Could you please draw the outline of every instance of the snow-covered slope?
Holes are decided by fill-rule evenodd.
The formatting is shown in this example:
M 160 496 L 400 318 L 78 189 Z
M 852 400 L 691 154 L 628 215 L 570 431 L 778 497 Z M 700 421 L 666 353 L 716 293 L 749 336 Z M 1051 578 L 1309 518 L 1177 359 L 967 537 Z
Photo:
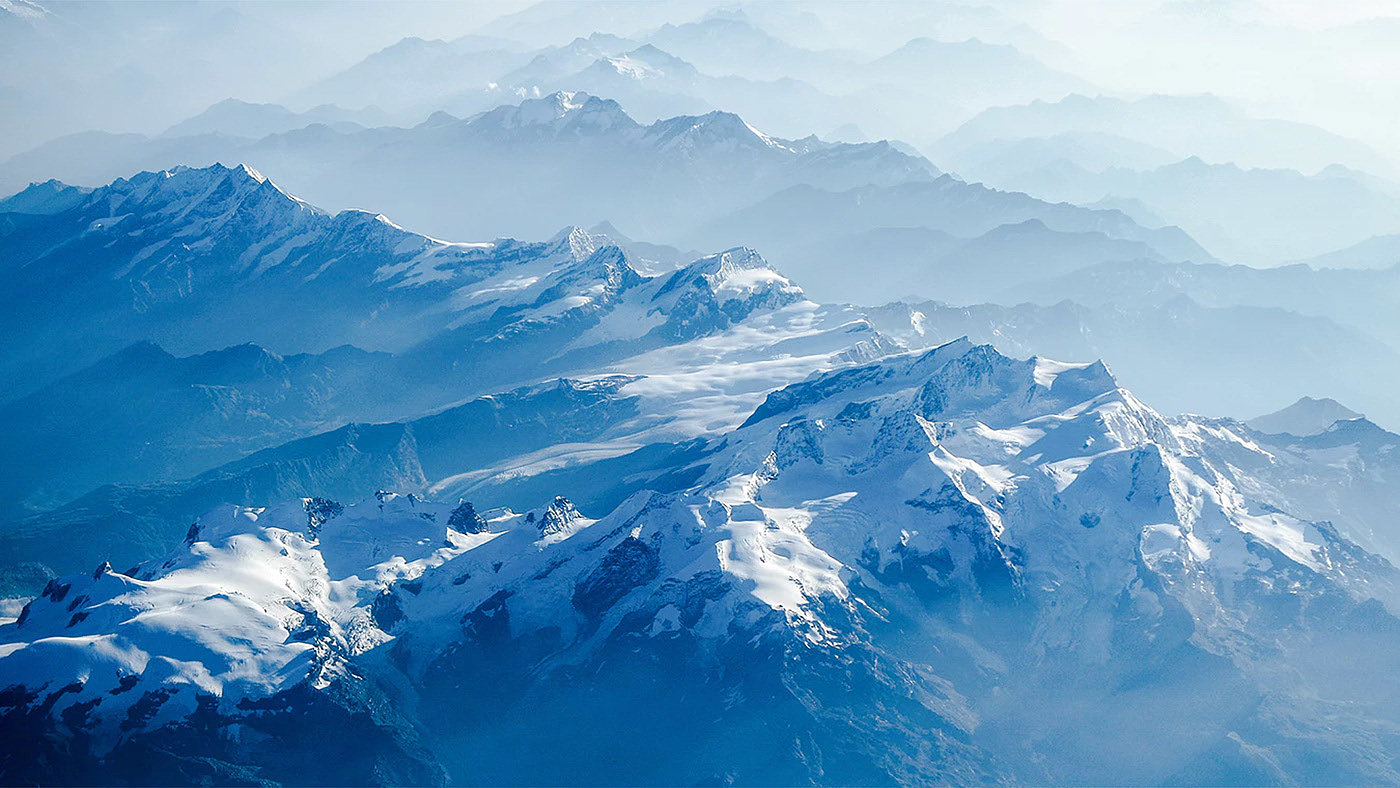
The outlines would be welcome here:
M 202 774 L 278 779 L 295 758 L 325 759 L 340 750 L 336 737 L 268 747 L 270 732 L 336 713 L 360 721 L 371 745 L 335 766 L 337 781 L 380 781 L 373 770 L 390 763 L 389 781 L 451 777 L 489 782 L 756 782 L 1390 782 L 1398 778 L 1378 742 L 1395 721 L 1396 570 L 1319 523 L 1278 510 L 1251 494 L 1251 478 L 1202 436 L 1199 421 L 1169 422 L 1120 387 L 1104 366 L 1009 358 L 966 341 L 823 374 L 772 393 L 739 428 L 715 439 L 693 482 L 670 493 L 638 492 L 611 511 L 586 512 L 546 495 L 526 514 L 383 494 L 351 507 L 312 498 L 256 511 L 224 507 L 202 517 L 173 554 L 119 574 L 108 567 L 56 581 L 0 634 L 3 722 L 27 756 L 6 764 L 6 777 L 22 780 L 65 751 L 68 773 L 90 779 L 141 766 L 163 775 L 197 746 Z M 570 736 L 539 735 L 567 723 Z M 390 720 L 384 693 L 404 719 Z
M 1400 533 L 1396 528 L 1396 513 L 1400 508 L 1400 437 L 1357 415 L 1336 421 L 1325 428 L 1303 435 L 1261 429 L 1256 420 L 1246 423 L 1225 419 L 1194 419 L 1193 434 L 1247 475 L 1249 492 L 1274 507 L 1333 523 L 1347 538 L 1400 565 Z
M 288 494 L 333 494 L 367 480 L 452 491 L 501 486 L 502 480 L 527 479 L 603 456 L 652 463 L 634 456 L 648 444 L 682 442 L 737 426 L 769 390 L 817 371 L 878 357 L 898 348 L 856 314 L 815 304 L 752 250 L 734 249 L 656 275 L 638 272 L 625 251 L 575 227 L 539 244 L 502 241 L 479 245 L 459 268 L 422 255 L 377 260 L 378 300 L 359 313 L 350 295 L 326 303 L 327 320 L 368 313 L 385 320 L 393 298 L 403 298 L 442 330 L 395 356 L 342 348 L 323 355 L 283 357 L 251 344 L 179 359 L 150 344 L 138 344 L 0 409 L 0 420 L 16 439 L 10 453 L 20 466 L 0 483 L 8 494 L 5 576 L 33 562 L 63 569 L 111 551 L 113 532 L 142 535 L 119 545 L 124 561 L 149 557 L 179 538 L 185 521 L 222 499 L 263 505 Z M 490 427 L 495 452 L 470 451 L 451 430 L 463 430 L 481 441 Z M 307 314 L 274 315 L 250 296 L 252 313 L 272 327 L 280 317 L 299 323 Z M 591 393 L 546 406 L 554 390 Z M 397 419 L 364 432 L 340 424 Z M 218 270 L 219 257 L 195 257 L 197 264 Z M 550 425 L 538 440 L 529 438 L 541 420 Z M 67 552 L 54 549 L 67 538 L 81 545 Z M 196 288 L 187 297 L 196 304 L 208 298 Z M 572 427 L 583 413 L 593 413 L 581 429 Z M 627 486 L 598 491 L 605 499 Z
M 557 91 L 584 91 L 620 102 L 630 116 L 644 122 L 685 115 L 700 115 L 719 109 L 735 113 L 778 135 L 806 136 L 814 129 L 831 127 L 852 116 L 846 100 L 823 92 L 793 77 L 769 80 L 732 76 L 715 77 L 699 71 L 694 65 L 652 44 L 637 45 L 631 41 L 614 41 L 601 48 L 591 45 L 596 37 L 569 45 L 588 44 L 564 59 L 562 51 L 507 75 L 487 89 L 465 92 L 448 100 L 446 106 L 458 114 L 471 114 L 473 109 L 486 109 L 508 96 L 535 95 Z M 581 59 L 591 54 L 596 58 L 584 64 Z
M 4 481 L 16 495 L 79 493 L 79 482 L 107 484 L 58 508 L 7 524 L 0 573 L 12 578 L 33 575 L 20 569 L 41 564 L 65 570 L 119 550 L 125 562 L 157 554 L 180 538 L 186 521 L 221 500 L 264 505 L 289 494 L 342 495 L 368 482 L 447 495 L 490 489 L 512 501 L 527 499 L 534 486 L 571 468 L 614 457 L 629 479 L 561 482 L 584 501 L 615 500 L 664 470 L 673 450 L 647 448 L 686 442 L 737 426 L 771 389 L 815 372 L 880 357 L 899 348 L 855 313 L 814 304 L 752 252 L 740 250 L 700 260 L 671 274 L 647 279 L 629 270 L 626 290 L 605 292 L 619 270 L 610 264 L 565 266 L 540 283 L 501 288 L 485 284 L 495 302 L 474 303 L 463 326 L 399 357 L 374 356 L 368 370 L 320 359 L 296 359 L 292 379 L 277 356 L 245 346 L 272 359 L 268 369 L 220 388 L 198 383 L 203 357 L 176 360 L 154 348 L 145 349 L 179 373 L 171 380 L 133 368 L 125 379 L 95 369 L 3 410 L 15 419 L 16 455 L 30 464 Z M 585 375 L 581 380 L 552 381 L 476 399 L 397 424 L 348 427 L 279 445 L 276 436 L 310 426 L 296 415 L 356 419 L 358 414 L 415 415 L 432 402 L 565 372 Z M 140 393 L 145 385 L 170 402 L 170 408 L 128 411 L 102 402 L 102 385 Z M 272 448 L 177 482 L 220 452 L 261 445 Z M 62 457 L 85 438 L 94 441 L 90 459 L 64 465 Z M 69 405 L 86 414 L 87 430 L 67 425 Z M 115 475 L 106 464 L 133 451 L 137 455 Z M 44 434 L 67 440 L 47 446 Z M 374 392 L 356 394 L 351 383 Z M 122 542 L 120 533 L 142 534 Z

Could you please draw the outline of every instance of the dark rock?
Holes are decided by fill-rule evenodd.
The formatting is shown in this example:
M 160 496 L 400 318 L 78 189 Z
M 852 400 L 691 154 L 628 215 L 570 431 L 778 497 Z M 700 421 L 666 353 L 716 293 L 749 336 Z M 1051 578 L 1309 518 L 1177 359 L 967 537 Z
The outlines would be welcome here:
M 476 534 L 485 532 L 488 528 L 487 522 L 475 509 L 472 503 L 464 500 L 451 512 L 447 525 L 460 533 Z
M 321 528 L 326 522 L 343 513 L 345 506 L 335 501 L 318 497 L 313 497 L 304 500 L 303 504 L 307 515 L 307 527 L 310 535 L 316 536 Z
M 595 570 L 576 586 L 572 599 L 574 607 L 588 618 L 595 619 L 599 617 L 631 591 L 655 579 L 659 571 L 659 558 L 655 550 L 637 538 L 629 536 L 609 551 Z
M 582 517 L 570 500 L 558 495 L 547 508 L 539 524 L 541 536 L 547 536 L 563 532 L 577 520 Z

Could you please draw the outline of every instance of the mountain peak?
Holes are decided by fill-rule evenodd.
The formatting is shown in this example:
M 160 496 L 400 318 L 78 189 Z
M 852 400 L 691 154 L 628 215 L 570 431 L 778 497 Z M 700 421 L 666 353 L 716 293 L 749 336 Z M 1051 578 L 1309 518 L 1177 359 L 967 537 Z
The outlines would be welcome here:
M 681 74 L 692 75 L 697 72 L 696 67 L 687 61 L 661 49 L 651 43 L 647 43 L 626 53 L 622 58 L 631 61 L 639 61 L 655 69 L 677 75 Z
M 730 112 L 716 110 L 701 116 L 680 116 L 658 121 L 648 128 L 648 135 L 654 139 L 657 147 L 685 152 L 692 152 L 702 149 L 734 150 L 741 149 L 788 148 L 744 121 L 740 116 Z
M 79 204 L 93 189 L 85 187 L 71 186 L 56 179 L 51 179 L 41 182 L 34 182 L 19 192 L 7 198 L 0 199 L 0 212 L 7 212 L 48 215 L 62 212 Z
M 1304 396 L 1291 405 L 1272 413 L 1257 417 L 1246 422 L 1250 427 L 1267 434 L 1289 434 L 1301 437 L 1322 433 L 1340 421 L 1347 421 L 1362 418 L 1362 414 L 1355 412 L 1333 399 Z
M 704 279 L 713 292 L 722 297 L 736 297 L 764 290 L 787 294 L 798 298 L 802 297 L 802 291 L 787 278 L 778 272 L 755 250 L 745 247 L 737 247 L 726 251 L 710 255 L 695 261 L 677 272 L 675 276 L 691 279 Z
M 972 413 L 989 426 L 1017 422 L 1093 402 L 1117 401 L 1136 411 L 1148 412 L 1127 394 L 1102 362 L 1068 363 L 1033 357 L 1022 361 L 1002 354 L 990 344 L 977 344 L 964 336 L 928 350 L 913 352 L 866 365 L 829 372 L 773 392 L 745 423 L 745 427 L 782 414 L 786 419 L 818 402 L 834 412 L 854 401 L 900 391 L 917 393 L 914 398 L 923 419 L 946 420 Z
M 437 128 L 458 123 L 462 119 L 442 110 L 436 110 L 413 128 Z
M 577 261 L 585 260 L 600 248 L 600 239 L 594 234 L 576 225 L 572 225 L 563 228 L 549 239 L 548 243 L 563 248 L 567 248 L 570 255 Z
M 262 221 L 280 222 L 281 211 L 325 213 L 287 193 L 255 169 L 242 162 L 232 166 L 216 163 L 205 167 L 176 166 L 167 170 L 143 172 L 93 191 L 88 202 L 103 205 L 116 218 L 138 206 L 144 211 L 167 217 L 171 222 L 182 221 L 185 225 L 181 233 L 188 236 L 204 225 L 190 221 L 203 212 L 210 215 L 203 217 L 216 224 L 226 223 L 233 218 L 229 210 L 235 205 L 245 205 Z
M 196 167 L 185 165 L 178 165 L 165 170 L 143 172 L 129 179 L 133 183 L 140 179 L 149 182 L 166 181 L 198 181 L 209 182 L 223 178 L 237 181 L 263 183 L 267 178 L 245 163 L 238 163 L 232 166 L 225 165 L 221 161 L 205 167 Z
M 511 131 L 525 129 L 550 129 L 556 132 L 570 131 L 574 132 L 599 133 L 618 128 L 629 128 L 637 126 L 636 122 L 626 114 L 616 101 L 595 97 L 581 91 L 558 91 L 539 98 L 527 99 L 517 105 L 504 105 L 474 118 L 468 123 L 473 127 Z

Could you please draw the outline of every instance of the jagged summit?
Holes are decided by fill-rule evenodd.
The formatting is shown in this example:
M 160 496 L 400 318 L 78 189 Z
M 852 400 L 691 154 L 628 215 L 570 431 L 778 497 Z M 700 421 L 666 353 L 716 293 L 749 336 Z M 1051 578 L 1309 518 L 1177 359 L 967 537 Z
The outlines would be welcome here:
M 587 258 L 598 250 L 603 233 L 590 231 L 576 225 L 572 225 L 562 229 L 549 239 L 548 243 L 567 248 L 568 252 L 577 260 L 581 261 Z
M 205 206 L 221 211 L 242 203 L 257 203 L 255 210 L 274 211 L 281 207 L 317 214 L 327 213 L 286 193 L 261 173 L 243 162 L 232 166 L 216 163 L 206 167 L 179 166 L 159 171 L 145 171 L 94 190 L 89 195 L 88 204 L 93 207 L 101 206 L 113 212 L 139 210 L 167 215 L 172 220 L 182 221 L 199 214 Z M 226 218 L 234 218 L 231 211 Z
M 662 277 L 657 296 L 693 290 L 702 291 L 713 300 L 721 311 L 732 315 L 735 320 L 756 309 L 777 309 L 806 299 L 802 290 L 777 271 L 757 251 L 746 248 L 736 248 L 699 259 L 667 277 Z
M 3 240 L 17 275 L 11 290 L 36 293 L 33 304 L 80 299 L 91 319 L 127 328 L 94 344 L 77 325 L 63 325 L 34 338 L 36 351 L 65 338 L 62 355 L 70 365 L 50 380 L 83 368 L 138 339 L 150 339 L 183 353 L 248 341 L 291 353 L 348 344 L 374 351 L 415 351 L 444 363 L 483 365 L 510 342 L 541 341 L 537 363 L 580 363 L 601 348 L 618 355 L 722 333 L 755 315 L 770 315 L 807 301 L 801 290 L 751 249 L 737 248 L 698 259 L 678 255 L 659 266 L 644 255 L 661 249 L 568 226 L 541 243 L 502 238 L 480 243 L 447 242 L 407 230 L 377 212 L 349 208 L 332 216 L 289 195 L 251 168 L 219 165 L 138 174 L 92 191 L 75 207 L 44 217 L 42 225 L 25 222 Z M 861 338 L 839 339 L 821 317 L 813 343 L 823 354 L 861 343 Z M 525 355 L 475 371 L 475 378 L 524 374 Z M 596 101 L 575 93 L 547 103 L 567 116 Z M 371 322 L 334 319 L 359 308 Z
M 103 256 L 115 258 L 116 278 L 139 276 L 155 270 L 169 270 L 176 262 L 207 271 L 209 261 L 230 262 L 230 269 L 256 276 L 278 266 L 297 267 L 328 252 L 326 245 L 335 245 L 345 258 L 352 247 L 368 252 L 372 247 L 385 256 L 380 265 L 391 267 L 392 258 L 407 256 L 419 264 L 432 265 L 441 254 L 466 253 L 484 246 L 480 244 L 452 244 L 406 230 L 378 212 L 351 208 L 333 215 L 290 194 L 254 168 L 242 163 L 143 172 L 82 193 L 60 184 L 42 186 L 45 191 L 65 196 L 66 203 L 48 212 L 69 229 L 55 228 L 54 233 L 72 232 L 74 237 L 54 246 L 30 250 L 54 256 L 68 244 L 80 244 L 108 236 Z M 312 280 L 326 270 L 319 263 L 303 275 Z

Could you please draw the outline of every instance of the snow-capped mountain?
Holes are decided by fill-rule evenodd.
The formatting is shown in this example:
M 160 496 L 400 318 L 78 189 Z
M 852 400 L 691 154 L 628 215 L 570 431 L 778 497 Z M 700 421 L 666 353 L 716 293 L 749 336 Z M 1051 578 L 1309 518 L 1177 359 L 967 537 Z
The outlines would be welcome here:
M 1201 420 L 1197 435 L 1249 475 L 1252 486 L 1246 490 L 1273 506 L 1333 523 L 1344 536 L 1395 563 L 1400 561 L 1400 538 L 1395 527 L 1400 498 L 1400 436 L 1388 431 L 1331 399 L 1303 400 L 1281 411 L 1244 423 L 1229 419 Z M 1324 427 L 1316 426 L 1333 414 L 1338 417 Z M 1298 484 L 1299 477 L 1309 479 L 1307 484 Z M 1286 426 L 1298 432 L 1277 431 Z
M 323 167 L 318 177 L 301 181 L 293 190 L 323 204 L 338 205 L 371 202 L 417 227 L 448 237 L 475 237 L 487 232 L 536 237 L 568 221 L 584 224 L 626 217 L 624 229 L 642 237 L 689 241 L 689 233 L 706 220 L 798 183 L 840 188 L 932 178 L 938 171 L 928 162 L 885 143 L 850 144 L 824 143 L 814 139 L 784 140 L 765 133 L 731 113 L 721 111 L 663 119 L 647 126 L 635 122 L 617 102 L 578 92 L 562 92 L 492 110 L 454 123 L 434 124 L 408 131 L 399 142 L 362 151 L 350 167 Z M 479 197 L 461 183 L 492 183 Z M 445 203 L 431 194 L 451 187 L 454 200 Z M 322 148 L 318 143 L 295 155 L 316 158 Z M 711 236 L 700 246 L 713 248 L 731 245 Z M 276 152 L 248 151 L 251 162 Z
M 1035 100 L 1058 100 L 1073 90 L 1089 90 L 1088 82 L 1049 67 L 1011 45 L 1029 43 L 1024 36 L 993 35 L 997 43 L 968 36 L 992 33 L 990 29 L 941 31 L 937 40 L 925 36 L 876 45 L 867 55 L 843 48 L 804 48 L 784 39 L 814 20 L 813 14 L 758 5 L 722 8 L 697 4 L 693 21 L 671 19 L 648 27 L 636 9 L 620 4 L 603 13 L 582 12 L 570 23 L 555 27 L 558 20 L 542 21 L 527 33 L 513 28 L 507 38 L 552 44 L 525 54 L 495 33 L 442 42 L 409 37 L 297 95 L 300 104 L 378 105 L 421 116 L 438 109 L 470 115 L 502 100 L 561 89 L 599 92 L 621 101 L 633 116 L 647 121 L 678 114 L 699 114 L 714 108 L 734 111 L 775 133 L 801 136 L 811 130 L 861 122 L 881 135 L 925 143 L 986 108 Z M 886 11 L 897 16 L 920 16 L 927 12 L 916 5 Z M 553 29 L 560 38 L 541 37 L 542 29 Z
M 646 276 L 629 267 L 622 253 L 575 229 L 544 248 L 572 248 L 567 256 L 525 257 L 498 275 L 454 293 L 458 325 L 395 357 L 343 349 L 319 356 L 284 359 L 252 345 L 178 360 L 152 346 L 137 346 L 1 410 L 18 439 L 13 454 L 30 464 L 4 481 L 19 506 L 55 499 L 65 505 L 10 523 L 0 570 L 8 577 L 31 577 L 31 563 L 62 567 L 113 551 L 110 535 L 139 532 L 144 538 L 119 543 L 123 561 L 156 555 L 183 535 L 183 523 L 219 501 L 268 502 L 293 494 L 335 494 L 370 478 L 402 490 L 476 491 L 557 473 L 560 469 L 614 457 L 636 478 L 663 460 L 646 446 L 687 441 L 738 425 L 770 389 L 814 372 L 882 356 L 899 348 L 847 309 L 818 306 L 748 249 L 706 257 L 669 274 Z M 586 375 L 584 380 L 554 381 L 480 398 L 414 419 L 442 403 L 558 374 Z M 358 424 L 277 445 L 320 424 L 386 417 L 404 421 L 364 431 Z M 136 391 L 133 406 L 159 395 L 170 404 L 166 408 L 126 410 L 106 402 L 113 391 Z M 264 446 L 268 449 L 193 476 L 217 457 Z M 65 452 L 88 440 L 95 444 L 89 459 L 64 464 Z M 213 362 L 250 357 L 263 360 L 256 370 Z M 118 476 L 105 470 L 110 460 L 131 453 Z M 72 539 L 81 545 L 59 555 L 52 546 Z M 591 502 L 591 494 L 569 483 L 567 491 Z M 69 501 L 70 497 L 100 482 L 105 486 Z M 151 357 L 152 364 L 132 364 L 132 356 Z
M 357 343 L 380 349 L 402 347 L 436 324 L 421 312 L 443 295 L 412 286 L 398 268 L 465 270 L 480 262 L 488 270 L 518 250 L 515 244 L 449 244 L 405 231 L 378 215 L 358 210 L 331 215 L 289 195 L 248 166 L 144 172 L 55 205 L 42 214 L 8 213 L 0 238 L 6 275 L 12 283 L 5 293 L 5 362 L 8 373 L 25 372 L 10 385 L 42 382 L 55 372 L 70 371 L 134 341 L 151 339 L 179 350 L 206 350 L 249 340 L 293 352 Z M 351 309 L 368 317 L 381 309 L 385 319 L 351 323 L 326 319 Z
M 480 398 L 413 420 L 397 423 L 357 423 L 267 448 L 185 479 L 142 484 L 106 484 L 51 510 L 7 523 L 0 537 L 5 557 L 0 562 L 0 596 L 35 594 L 43 584 L 41 577 L 73 571 L 104 559 L 125 566 L 161 555 L 180 542 L 190 521 L 209 509 L 229 501 L 270 503 L 301 496 L 352 498 L 367 488 L 421 492 L 442 478 L 461 485 L 464 469 L 485 469 L 541 453 L 567 465 L 569 446 L 586 450 L 579 453 L 591 459 L 628 452 L 635 446 L 609 450 L 608 439 L 618 425 L 639 419 L 639 397 L 619 391 L 635 378 L 607 375 L 590 381 L 559 380 Z M 185 467 L 199 468 L 196 454 Z M 528 475 L 515 469 L 516 479 Z
M 18 214 L 15 301 L 30 311 L 12 319 L 43 342 L 11 341 L 4 362 L 22 369 L 29 359 L 73 365 L 124 339 L 116 330 L 95 342 L 92 324 L 123 326 L 131 339 L 144 333 L 179 342 L 197 354 L 180 357 L 142 341 L 0 407 L 0 423 L 13 438 L 6 454 L 18 468 L 4 478 L 8 577 L 31 562 L 54 564 L 52 546 L 100 522 L 107 524 L 60 562 L 111 551 L 106 534 L 141 533 L 120 546 L 133 560 L 163 550 L 177 535 L 171 528 L 221 500 L 270 501 L 292 494 L 327 494 L 368 478 L 409 487 L 476 488 L 519 473 L 529 453 L 584 439 L 598 445 L 577 450 L 582 457 L 629 455 L 648 443 L 682 441 L 737 425 L 770 389 L 819 370 L 881 356 L 899 347 L 848 310 L 818 306 L 750 249 L 733 249 L 674 268 L 633 266 L 633 257 L 606 237 L 569 227 L 548 241 L 451 244 L 412 234 L 371 213 L 329 216 L 287 195 L 243 167 L 146 174 L 88 193 L 51 214 Z M 599 420 L 592 431 L 537 444 L 499 437 L 504 452 L 486 457 L 436 449 L 446 412 L 419 418 L 465 400 L 562 376 L 578 377 L 585 388 L 614 378 L 629 381 L 619 400 L 640 402 L 624 428 Z M 319 354 L 281 355 L 257 344 L 222 345 L 251 334 L 290 351 L 338 341 L 400 342 L 394 355 L 344 346 Z M 22 245 L 40 226 L 70 240 L 51 247 Z M 393 419 L 402 434 L 340 426 Z M 536 401 L 513 423 L 517 432 L 540 415 Z M 576 462 L 565 447 L 548 458 L 557 465 Z M 64 281 L 63 289 L 25 281 L 28 276 Z M 538 118 L 500 119 L 528 127 Z
M 21 756 L 3 765 L 16 782 L 55 767 L 75 781 L 129 774 L 284 780 L 312 760 L 335 782 L 511 781 L 836 783 L 1004 780 L 1083 782 L 1395 781 L 1380 739 L 1395 723 L 1395 690 L 1359 676 L 1391 675 L 1399 622 L 1394 615 L 1396 570 L 1321 523 L 1299 518 L 1254 497 L 1250 477 L 1221 446 L 1254 450 L 1195 419 L 1167 420 L 1122 389 L 1102 365 L 1013 359 L 965 341 L 824 374 L 772 393 L 739 428 L 714 438 L 692 481 L 669 493 L 640 491 L 607 512 L 544 496 L 525 513 L 383 493 L 353 506 L 315 497 L 266 508 L 219 508 L 200 518 L 170 555 L 121 572 L 107 565 L 55 581 L 1 632 L 2 726 Z M 353 729 L 354 750 L 341 738 L 306 731 Z
M 648 279 L 633 268 L 622 248 L 573 227 L 544 242 L 449 243 L 404 230 L 379 214 L 354 209 L 331 215 L 291 196 L 248 167 L 215 167 L 144 173 L 89 192 L 53 184 L 38 184 L 7 203 L 33 212 L 7 212 L 0 244 L 11 285 L 0 299 L 6 304 L 4 360 L 11 387 L 42 384 L 57 374 L 74 371 L 132 342 L 151 340 L 178 352 L 199 352 L 250 341 L 283 353 L 316 352 L 347 343 L 375 350 L 403 350 L 448 329 L 471 323 L 482 332 L 489 317 L 492 332 L 518 322 L 536 325 L 608 311 L 620 294 Z M 500 134 L 568 133 L 541 110 L 558 109 L 580 133 L 592 119 L 612 117 L 605 106 L 597 115 L 543 102 L 496 113 L 489 125 Z M 694 129 L 668 129 L 666 145 L 703 145 L 705 123 Z M 751 254 L 744 265 L 763 265 Z
M 1400 22 L 1362 9 L 1250 3 L 1098 4 L 1091 19 L 1064 3 L 807 0 L 494 0 L 490 3 L 0 2 L 0 785 L 1400 785 L 1400 332 L 1400 171 L 1381 119 L 1400 104 Z
M 598 62 L 640 47 L 640 42 L 610 34 L 594 32 L 586 37 L 579 37 L 562 46 L 549 47 L 535 54 L 526 64 L 493 80 L 495 84 L 506 89 L 535 90 L 586 69 Z
M 344 348 L 329 354 L 284 356 L 249 344 L 180 359 L 148 344 L 131 347 L 0 409 L 20 469 L 3 480 L 11 518 L 53 508 L 17 523 L 5 571 L 43 558 L 55 535 L 98 520 L 126 522 L 152 536 L 132 558 L 153 554 L 179 537 L 184 522 L 234 488 L 241 503 L 267 503 L 284 495 L 330 493 L 316 486 L 367 477 L 347 471 L 340 454 L 275 475 L 276 484 L 210 484 L 281 460 L 233 461 L 247 452 L 282 447 L 303 458 L 299 440 L 324 431 L 324 446 L 342 446 L 342 424 L 390 420 L 410 427 L 421 445 L 423 414 L 462 401 L 557 377 L 626 376 L 625 395 L 639 403 L 626 426 L 602 422 L 575 447 L 532 457 L 548 443 L 457 463 L 369 451 L 374 476 L 445 495 L 503 494 L 521 476 L 533 478 L 606 455 L 635 475 L 654 467 L 645 445 L 692 440 L 737 426 L 770 389 L 817 372 L 966 334 L 1023 351 L 1120 358 L 1130 381 L 1173 407 L 1229 413 L 1263 408 L 1238 394 L 1257 382 L 1285 391 L 1306 391 L 1313 376 L 1326 374 L 1346 397 L 1388 354 L 1340 328 L 1285 315 L 1247 315 L 1178 303 L 1146 310 L 983 306 L 968 310 L 927 303 L 879 310 L 818 305 L 751 250 L 736 249 L 675 268 L 638 264 L 629 243 L 571 228 L 542 243 L 447 244 L 408 232 L 364 211 L 351 214 L 350 229 L 241 168 L 147 174 L 92 192 L 47 183 L 28 192 L 54 212 L 19 218 L 76 234 L 78 249 L 97 249 L 58 298 L 89 288 L 110 305 L 105 321 L 177 340 L 196 353 L 253 335 L 287 352 L 343 341 L 386 343 L 401 334 L 394 357 Z M 564 133 L 561 118 L 590 132 L 578 102 L 536 102 L 495 112 L 492 133 Z M 1069 237 L 1033 222 L 1023 227 L 995 228 L 973 245 L 951 237 L 947 260 L 996 257 L 982 246 L 1004 239 L 1050 266 L 1046 243 Z M 1188 382 L 1203 373 L 1230 383 L 1234 398 L 1202 399 Z M 72 354 L 43 357 L 72 364 L 102 349 L 89 333 L 72 332 Z M 27 251 L 51 273 L 80 258 L 61 246 Z M 881 258 L 873 248 L 834 246 L 834 264 Z M 691 126 L 657 124 L 655 134 L 670 144 L 690 144 Z M 174 279 L 178 284 L 140 313 L 129 299 L 133 291 L 149 296 Z M 68 321 L 31 324 L 51 340 L 77 325 Z M 137 236 L 87 229 L 116 217 Z M 1273 351 L 1282 338 L 1305 365 L 1289 364 Z M 952 267 L 935 281 L 939 292 L 955 292 Z M 586 484 L 575 480 L 566 492 L 591 503 Z M 1080 238 L 1117 249 L 1104 234 L 1083 234 Z M 1261 335 L 1230 327 L 1245 318 Z M 16 343 L 14 354 L 45 350 Z M 81 460 L 66 457 L 86 444 Z
M 837 125 L 849 115 L 843 108 L 846 102 L 795 79 L 755 80 L 737 76 L 716 77 L 700 72 L 694 65 L 649 43 L 631 49 L 611 49 L 575 72 L 555 73 L 553 69 L 534 74 L 530 68 L 506 77 L 494 89 L 456 96 L 448 105 L 453 108 L 471 108 L 498 101 L 503 90 L 523 95 L 563 91 L 607 96 L 623 105 L 630 116 L 645 123 L 680 115 L 702 115 L 720 108 L 737 114 L 779 135 L 803 136 L 812 129 Z

